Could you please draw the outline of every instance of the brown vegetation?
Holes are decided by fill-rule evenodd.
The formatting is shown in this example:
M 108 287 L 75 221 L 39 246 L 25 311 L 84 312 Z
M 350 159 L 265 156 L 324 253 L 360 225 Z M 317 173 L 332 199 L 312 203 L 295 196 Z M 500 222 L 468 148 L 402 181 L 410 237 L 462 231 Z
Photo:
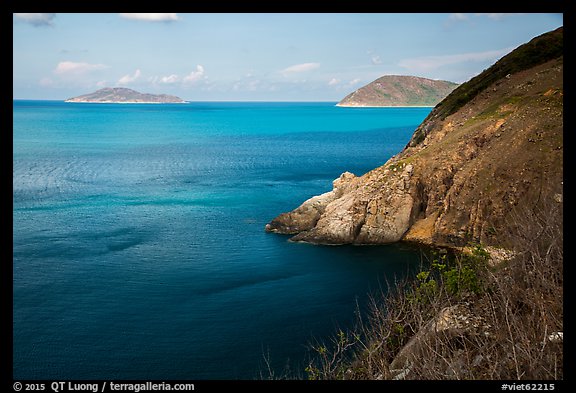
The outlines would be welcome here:
M 356 329 L 347 332 L 339 331 L 330 344 L 320 343 L 313 345 L 314 355 L 306 369 L 309 379 L 456 379 L 563 380 L 563 252 L 562 203 L 554 200 L 537 203 L 531 210 L 514 211 L 516 233 L 511 233 L 508 240 L 514 244 L 515 257 L 496 266 L 489 263 L 491 256 L 480 246 L 472 247 L 472 254 L 458 254 L 452 262 L 445 254 L 438 254 L 426 269 L 422 270 L 414 281 L 397 283 L 395 290 L 385 297 L 373 298 L 369 317 L 360 320 Z

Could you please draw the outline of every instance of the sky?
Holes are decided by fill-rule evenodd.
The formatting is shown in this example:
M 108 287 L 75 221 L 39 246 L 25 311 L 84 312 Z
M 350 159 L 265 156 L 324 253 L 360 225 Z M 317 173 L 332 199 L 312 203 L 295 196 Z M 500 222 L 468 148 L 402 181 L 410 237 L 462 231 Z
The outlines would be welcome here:
M 481 72 L 513 49 L 539 35 L 563 25 L 563 14 L 509 13 L 432 13 L 428 14 L 358 13 L 189 14 L 175 13 L 138 14 L 88 13 L 14 13 L 13 18 L 13 98 L 59 100 L 92 92 L 103 87 L 127 87 L 141 92 L 173 94 L 190 101 L 337 101 L 362 86 L 384 75 L 410 75 L 462 83 Z

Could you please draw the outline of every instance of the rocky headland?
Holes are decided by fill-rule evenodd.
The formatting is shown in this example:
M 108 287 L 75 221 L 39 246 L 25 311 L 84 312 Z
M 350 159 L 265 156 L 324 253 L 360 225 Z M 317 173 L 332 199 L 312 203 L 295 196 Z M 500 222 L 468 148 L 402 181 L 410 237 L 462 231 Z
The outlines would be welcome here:
M 306 370 L 310 379 L 440 380 L 562 380 L 563 373 L 563 27 L 535 38 L 505 56 L 488 69 L 457 88 L 434 108 L 414 133 L 406 147 L 382 166 L 358 177 L 347 171 L 334 180 L 332 190 L 308 200 L 291 212 L 281 214 L 266 225 L 266 231 L 292 235 L 291 240 L 319 244 L 381 244 L 403 241 L 432 245 L 429 261 L 413 279 L 397 282 L 395 288 L 383 298 L 375 298 L 368 316 L 350 333 L 340 330 L 332 341 L 333 346 L 316 346 L 317 359 L 310 362 Z
M 360 176 L 345 172 L 334 181 L 333 190 L 308 200 L 291 212 L 281 214 L 266 225 L 266 232 L 294 235 L 290 240 L 321 244 L 384 244 L 403 240 L 442 246 L 462 246 L 474 241 L 489 245 L 501 245 L 503 236 L 513 228 L 512 212 L 535 204 L 547 198 L 562 204 L 563 174 L 563 29 L 559 28 L 536 38 L 514 50 L 483 72 L 457 88 L 436 106 L 415 132 L 406 147 L 382 166 Z

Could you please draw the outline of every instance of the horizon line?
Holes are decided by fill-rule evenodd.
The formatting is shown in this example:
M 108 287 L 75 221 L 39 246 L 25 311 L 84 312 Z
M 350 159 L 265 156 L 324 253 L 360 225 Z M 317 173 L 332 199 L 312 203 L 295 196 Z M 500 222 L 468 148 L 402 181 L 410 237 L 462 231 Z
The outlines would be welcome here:
M 206 102 L 312 102 L 339 102 L 339 100 L 187 100 L 185 98 L 183 103 Z M 67 99 L 46 99 L 24 98 L 13 98 L 13 101 L 53 101 L 66 102 Z M 75 102 L 78 103 L 112 103 L 110 102 Z M 74 101 L 69 103 L 75 103 Z M 147 102 L 141 102 L 143 104 Z M 134 103 L 139 103 L 138 101 Z

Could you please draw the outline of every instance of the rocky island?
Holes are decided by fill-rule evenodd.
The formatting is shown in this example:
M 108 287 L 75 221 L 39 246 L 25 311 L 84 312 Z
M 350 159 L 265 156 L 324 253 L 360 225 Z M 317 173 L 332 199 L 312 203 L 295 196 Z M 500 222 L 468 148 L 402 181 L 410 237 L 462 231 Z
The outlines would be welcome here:
M 474 241 L 489 245 L 503 243 L 502 235 L 513 229 L 514 221 L 510 213 L 546 200 L 562 203 L 563 175 L 563 59 L 562 28 L 535 38 L 511 52 L 482 73 L 461 85 L 436 106 L 416 130 L 406 147 L 382 166 L 360 176 L 346 172 L 333 182 L 333 190 L 308 200 L 291 212 L 281 214 L 266 225 L 266 231 L 293 235 L 292 240 L 320 244 L 382 244 L 405 240 L 444 246 L 461 246 Z
M 91 93 L 67 99 L 65 102 L 78 103 L 187 103 L 184 100 L 176 96 L 164 94 L 157 94 L 141 93 L 128 88 L 114 88 L 106 87 Z
M 351 93 L 339 102 L 336 106 L 347 107 L 382 107 L 391 106 L 395 107 L 414 106 L 428 106 L 432 107 L 436 105 L 459 85 L 450 81 L 435 80 L 413 76 L 391 75 L 385 75 Z

